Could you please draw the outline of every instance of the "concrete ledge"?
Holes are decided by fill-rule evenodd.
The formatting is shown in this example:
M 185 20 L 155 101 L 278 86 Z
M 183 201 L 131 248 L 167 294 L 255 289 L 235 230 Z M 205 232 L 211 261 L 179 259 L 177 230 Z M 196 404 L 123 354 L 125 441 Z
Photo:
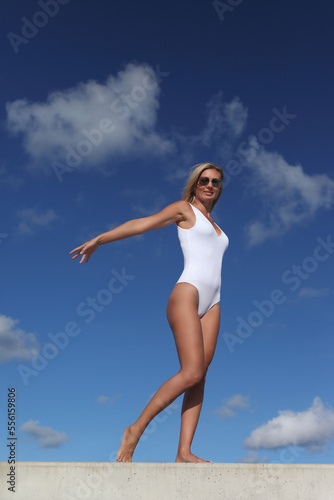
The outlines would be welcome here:
M 334 500 L 334 465 L 238 464 L 186 464 L 164 463 L 134 463 L 130 464 L 70 462 L 19 462 L 15 464 L 15 493 L 8 491 L 10 467 L 7 462 L 0 462 L 1 499 L 30 500 L 202 500 L 262 500 Z

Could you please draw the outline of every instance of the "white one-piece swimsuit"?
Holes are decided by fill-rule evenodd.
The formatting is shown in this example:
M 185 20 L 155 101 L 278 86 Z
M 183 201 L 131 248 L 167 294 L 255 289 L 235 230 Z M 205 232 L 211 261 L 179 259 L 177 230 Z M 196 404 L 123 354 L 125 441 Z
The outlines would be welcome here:
M 184 258 L 184 269 L 177 283 L 189 283 L 196 287 L 199 295 L 198 314 L 201 317 L 214 305 L 220 301 L 221 275 L 222 262 L 224 253 L 228 246 L 229 242 L 228 238 L 224 232 L 216 225 L 220 230 L 219 236 L 211 223 L 200 210 L 190 204 L 195 214 L 196 220 L 195 224 L 189 229 L 185 229 L 177 226 L 179 240 Z

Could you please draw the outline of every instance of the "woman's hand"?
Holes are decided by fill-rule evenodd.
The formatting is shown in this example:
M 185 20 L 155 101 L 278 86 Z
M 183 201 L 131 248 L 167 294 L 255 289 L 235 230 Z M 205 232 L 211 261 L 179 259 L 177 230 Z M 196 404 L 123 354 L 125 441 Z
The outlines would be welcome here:
M 70 252 L 70 255 L 73 254 L 72 260 L 76 259 L 78 257 L 82 256 L 80 263 L 81 265 L 86 259 L 86 262 L 88 262 L 93 252 L 99 247 L 98 238 L 96 237 L 80 246 L 74 249 Z

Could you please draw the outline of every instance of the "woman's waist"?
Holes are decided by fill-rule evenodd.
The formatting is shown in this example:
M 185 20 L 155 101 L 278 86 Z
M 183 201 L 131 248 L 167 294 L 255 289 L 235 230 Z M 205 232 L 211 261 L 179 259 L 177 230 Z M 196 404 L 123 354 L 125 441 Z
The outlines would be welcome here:
M 215 288 L 220 288 L 221 282 L 221 274 L 216 272 L 195 272 L 190 269 L 185 268 L 182 273 L 178 281 L 179 282 L 184 281 L 189 282 L 194 281 L 201 284 Z

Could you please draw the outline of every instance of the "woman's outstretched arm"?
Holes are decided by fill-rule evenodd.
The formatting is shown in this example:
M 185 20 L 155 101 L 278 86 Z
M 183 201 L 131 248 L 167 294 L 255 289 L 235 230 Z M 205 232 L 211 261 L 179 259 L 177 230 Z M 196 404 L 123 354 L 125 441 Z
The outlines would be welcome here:
M 72 260 L 81 256 L 80 264 L 85 261 L 88 262 L 92 254 L 100 245 L 127 238 L 133 236 L 141 234 L 150 230 L 156 229 L 168 226 L 175 222 L 179 222 L 187 219 L 190 209 L 188 202 L 181 200 L 169 205 L 159 212 L 153 215 L 148 217 L 130 220 L 113 229 L 98 236 L 74 249 L 70 253 L 71 256 L 73 254 Z

